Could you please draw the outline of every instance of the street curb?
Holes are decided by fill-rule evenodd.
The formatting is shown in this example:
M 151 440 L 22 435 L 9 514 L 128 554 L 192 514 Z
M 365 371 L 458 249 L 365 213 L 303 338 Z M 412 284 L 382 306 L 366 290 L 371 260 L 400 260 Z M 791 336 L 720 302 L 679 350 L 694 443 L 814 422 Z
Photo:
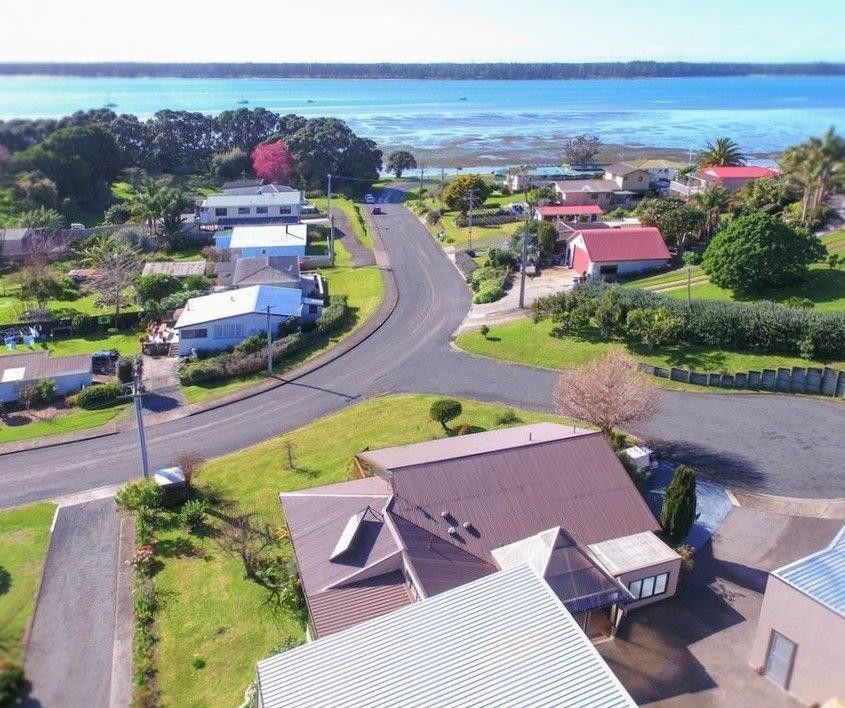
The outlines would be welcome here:
M 366 341 L 384 325 L 394 311 L 398 303 L 398 291 L 386 251 L 384 251 L 379 228 L 374 225 L 373 233 L 374 253 L 379 253 L 387 265 L 379 267 L 384 287 L 384 293 L 378 309 L 357 331 L 322 355 L 294 370 L 291 375 L 283 378 L 273 376 L 275 380 L 253 387 L 248 387 L 242 392 L 237 392 L 206 403 L 193 404 L 197 407 L 187 406 L 181 414 L 157 421 L 150 421 L 146 428 L 151 429 L 159 425 L 221 408 L 234 403 L 252 398 L 295 381 L 326 366 Z M 0 444 L 0 457 L 21 452 L 49 448 L 106 437 L 130 430 L 134 427 L 129 423 L 121 425 L 115 424 L 115 429 L 99 432 L 95 431 L 66 439 L 39 443 L 39 438 L 19 443 L 10 443 Z
M 130 706 L 132 697 L 132 658 L 134 641 L 133 634 L 133 600 L 132 561 L 135 543 L 135 516 L 116 509 L 118 517 L 118 536 L 116 553 L 115 596 L 112 661 L 110 687 L 110 706 Z
M 52 542 L 52 538 L 58 514 L 61 508 L 58 504 L 56 504 L 50 527 L 46 552 L 44 556 L 44 560 L 40 569 L 38 579 L 34 593 L 35 601 L 32 612 L 29 616 L 22 641 L 21 658 L 21 666 L 25 666 L 26 659 L 29 647 L 29 640 L 40 600 L 44 577 L 44 571 Z

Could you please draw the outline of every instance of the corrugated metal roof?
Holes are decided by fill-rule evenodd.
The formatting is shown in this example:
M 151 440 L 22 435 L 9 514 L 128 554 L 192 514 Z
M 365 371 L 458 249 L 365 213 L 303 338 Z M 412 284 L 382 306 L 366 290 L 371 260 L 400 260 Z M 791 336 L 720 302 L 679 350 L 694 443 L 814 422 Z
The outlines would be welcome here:
M 269 305 L 271 316 L 300 316 L 302 311 L 302 293 L 299 289 L 262 285 L 258 285 L 236 290 L 232 290 L 189 299 L 174 325 L 177 329 L 252 313 L 264 313 Z
M 90 354 L 85 354 L 55 357 L 50 357 L 48 351 L 37 351 L 32 353 L 0 355 L 0 380 L 4 380 L 4 375 L 7 370 L 24 369 L 22 376 L 15 379 L 21 381 L 33 381 L 44 378 L 88 373 L 92 372 L 92 360 Z
M 775 570 L 772 574 L 812 598 L 826 606 L 845 618 L 845 525 L 828 547 L 811 555 Z
M 530 569 L 523 565 L 479 580 L 331 636 L 261 661 L 257 665 L 260 699 L 264 708 L 307 706 L 428 706 L 548 706 L 609 708 L 636 705 L 560 602 Z
M 403 467 L 452 459 L 487 453 L 510 448 L 522 447 L 545 441 L 565 439 L 580 435 L 591 434 L 595 431 L 550 423 L 538 423 L 460 436 L 456 436 L 400 446 L 385 448 L 359 453 L 357 457 L 368 464 L 384 470 L 396 470 Z
M 594 262 L 608 262 L 670 259 L 670 254 L 659 229 L 652 227 L 637 227 L 633 228 L 587 229 L 581 232 L 590 260 Z
M 622 162 L 620 163 L 615 163 L 610 165 L 605 168 L 605 172 L 616 175 L 624 176 L 643 169 L 627 163 Z
M 492 562 L 491 550 L 556 526 L 563 527 L 583 545 L 640 532 L 658 530 L 659 526 L 614 453 L 601 434 L 596 432 L 565 439 L 549 441 L 391 470 L 391 478 L 395 496 L 392 513 L 483 560 Z
M 215 194 L 207 196 L 202 202 L 203 206 L 211 208 L 220 207 L 249 206 L 290 205 L 298 204 L 302 202 L 301 192 L 293 190 L 287 191 L 254 194 L 256 193 L 244 194 Z
M 233 228 L 229 245 L 230 249 L 253 248 L 267 248 L 285 246 L 301 246 L 307 243 L 307 224 L 282 224 L 274 225 L 238 226 Z
M 617 576 L 627 572 L 652 566 L 657 564 L 679 560 L 680 556 L 671 548 L 662 541 L 652 532 L 645 532 L 609 540 L 589 545 L 588 549 L 609 572 Z
M 598 179 L 586 179 L 584 180 L 566 180 L 554 182 L 556 189 L 562 193 L 566 193 L 585 192 L 589 193 L 596 192 L 601 193 L 612 192 L 618 189 L 618 184 L 612 180 Z
M 604 213 L 601 207 L 596 204 L 590 204 L 586 205 L 574 205 L 569 206 L 551 205 L 540 206 L 536 209 L 541 216 L 574 215 L 589 214 L 600 215 Z
M 232 278 L 232 283 L 236 286 L 261 285 L 298 285 L 300 280 L 299 259 L 295 256 L 270 256 L 265 255 L 237 259 Z
M 203 259 L 196 261 L 171 261 L 145 262 L 142 272 L 142 276 L 163 273 L 177 277 L 187 277 L 193 275 L 198 275 L 203 276 L 205 272 L 206 263 Z

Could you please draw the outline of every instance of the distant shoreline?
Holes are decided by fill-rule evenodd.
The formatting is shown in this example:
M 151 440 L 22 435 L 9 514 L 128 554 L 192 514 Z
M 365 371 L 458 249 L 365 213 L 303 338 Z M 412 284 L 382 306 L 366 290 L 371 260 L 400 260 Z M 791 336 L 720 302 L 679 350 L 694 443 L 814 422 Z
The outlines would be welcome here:
M 0 63 L 0 76 L 41 76 L 103 78 L 188 78 L 251 79 L 403 80 L 555 80 L 675 78 L 717 78 L 761 76 L 845 76 L 845 63 L 829 62 L 788 63 L 692 62 L 635 62 L 560 63 L 253 63 L 156 63 L 134 62 L 8 62 Z

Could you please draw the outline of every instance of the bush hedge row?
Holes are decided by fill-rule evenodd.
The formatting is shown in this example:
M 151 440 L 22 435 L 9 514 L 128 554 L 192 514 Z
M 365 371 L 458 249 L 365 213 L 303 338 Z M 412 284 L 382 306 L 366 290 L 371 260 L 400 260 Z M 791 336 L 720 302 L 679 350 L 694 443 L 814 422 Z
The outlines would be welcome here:
M 115 403 L 118 399 L 124 395 L 124 390 L 122 385 L 117 381 L 112 381 L 104 384 L 91 385 L 77 393 L 67 397 L 67 404 L 74 405 L 87 409 L 101 407 Z
M 184 385 L 195 385 L 255 374 L 264 370 L 267 364 L 266 351 L 263 347 L 255 348 L 259 341 L 258 336 L 245 340 L 242 344 L 251 343 L 246 346 L 239 345 L 232 350 L 203 360 L 183 364 L 179 370 L 180 382 Z M 301 331 L 291 332 L 274 341 L 272 347 L 273 366 L 277 366 L 288 356 L 340 327 L 348 312 L 346 295 L 332 295 L 328 306 L 324 308 L 322 315 L 311 327 L 303 327 Z
M 579 305 L 595 308 L 609 290 L 614 290 L 620 311 L 619 321 L 624 322 L 629 311 L 641 308 L 664 308 L 682 323 L 677 332 L 678 342 L 737 351 L 753 351 L 794 355 L 826 361 L 842 359 L 845 355 L 845 312 L 817 312 L 803 308 L 789 308 L 770 301 L 743 303 L 706 300 L 692 300 L 690 307 L 682 300 L 645 290 L 619 287 L 601 283 L 586 283 L 572 290 L 538 299 L 533 307 L 535 320 L 550 318 L 555 321 L 566 320 L 566 315 Z

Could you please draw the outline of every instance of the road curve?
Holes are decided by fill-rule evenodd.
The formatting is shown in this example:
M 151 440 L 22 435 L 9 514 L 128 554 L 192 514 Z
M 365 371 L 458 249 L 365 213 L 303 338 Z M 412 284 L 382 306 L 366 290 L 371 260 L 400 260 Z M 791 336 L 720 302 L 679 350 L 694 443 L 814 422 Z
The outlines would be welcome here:
M 171 464 L 182 450 L 192 449 L 211 457 L 231 452 L 277 435 L 373 395 L 395 392 L 428 392 L 462 396 L 540 410 L 552 410 L 551 390 L 555 373 L 462 354 L 448 347 L 449 337 L 463 319 L 470 305 L 470 296 L 460 274 L 416 217 L 400 204 L 401 192 L 385 189 L 380 200 L 384 215 L 376 217 L 397 287 L 399 303 L 382 327 L 350 352 L 296 381 L 226 406 L 147 428 L 150 460 L 154 468 Z M 641 430 L 658 441 L 667 452 L 695 463 L 710 477 L 744 488 L 789 496 L 830 498 L 845 496 L 843 431 L 845 408 L 835 403 L 786 396 L 685 394 L 668 391 L 663 412 Z M 0 456 L 0 507 L 59 496 L 120 482 L 137 476 L 139 467 L 135 433 L 125 432 L 111 436 Z

